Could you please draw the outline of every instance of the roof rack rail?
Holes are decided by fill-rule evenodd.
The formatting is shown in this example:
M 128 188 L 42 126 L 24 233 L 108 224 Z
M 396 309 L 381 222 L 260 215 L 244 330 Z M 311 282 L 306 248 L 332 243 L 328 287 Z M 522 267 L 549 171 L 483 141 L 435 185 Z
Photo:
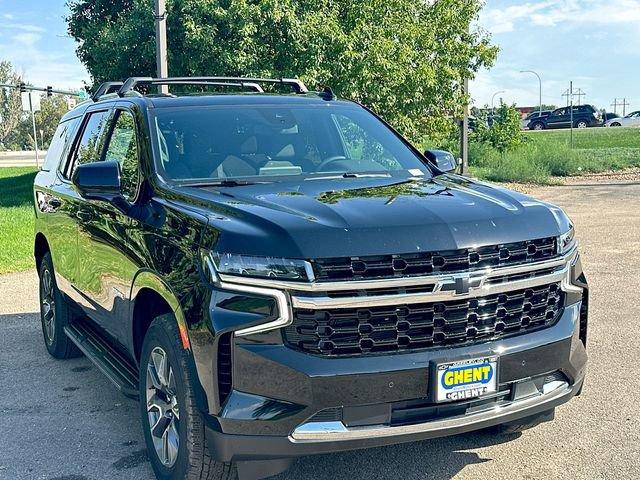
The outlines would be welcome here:
M 112 82 L 103 82 L 91 96 L 91 100 L 95 102 L 102 96 L 111 93 L 117 92 L 124 82 L 110 81 Z
M 308 89 L 301 80 L 284 78 L 278 79 L 259 78 L 239 77 L 175 77 L 163 78 L 141 77 L 129 77 L 118 90 L 118 96 L 123 96 L 137 87 L 143 85 L 170 85 L 174 84 L 183 85 L 217 85 L 249 87 L 259 92 L 263 91 L 259 84 L 263 83 L 278 84 L 290 86 L 297 94 L 301 94 L 308 93 Z

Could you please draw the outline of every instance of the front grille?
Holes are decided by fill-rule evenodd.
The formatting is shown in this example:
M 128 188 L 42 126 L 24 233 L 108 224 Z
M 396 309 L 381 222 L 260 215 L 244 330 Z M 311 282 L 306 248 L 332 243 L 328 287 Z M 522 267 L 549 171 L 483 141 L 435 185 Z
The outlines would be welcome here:
M 381 278 L 387 278 L 444 273 L 465 272 L 476 269 L 510 266 L 551 259 L 557 255 L 556 237 L 550 237 L 520 242 L 438 252 L 422 252 L 407 254 L 319 259 L 312 261 L 315 276 L 317 281 L 359 280 Z
M 559 282 L 545 285 L 477 298 L 392 306 L 380 306 L 365 308 L 345 308 L 312 310 L 293 309 L 294 321 L 284 329 L 285 341 L 291 347 L 315 354 L 330 356 L 371 354 L 380 352 L 403 351 L 453 345 L 466 345 L 524 333 L 554 324 L 560 316 L 564 300 Z

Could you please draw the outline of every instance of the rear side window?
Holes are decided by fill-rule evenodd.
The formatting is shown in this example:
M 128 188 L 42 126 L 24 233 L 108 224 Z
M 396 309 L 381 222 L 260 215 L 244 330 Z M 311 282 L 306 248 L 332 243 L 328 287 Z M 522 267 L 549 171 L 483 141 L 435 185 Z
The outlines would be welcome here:
M 90 113 L 85 123 L 84 129 L 76 148 L 73 162 L 72 163 L 74 169 L 76 165 L 90 163 L 99 160 L 103 143 L 103 138 L 110 115 L 110 111 L 100 111 Z M 70 177 L 71 172 L 67 171 L 67 176 Z
M 54 170 L 60 162 L 61 159 L 67 151 L 77 125 L 81 117 L 78 117 L 74 119 L 68 120 L 59 124 L 51 140 L 42 168 L 42 170 L 47 171 Z

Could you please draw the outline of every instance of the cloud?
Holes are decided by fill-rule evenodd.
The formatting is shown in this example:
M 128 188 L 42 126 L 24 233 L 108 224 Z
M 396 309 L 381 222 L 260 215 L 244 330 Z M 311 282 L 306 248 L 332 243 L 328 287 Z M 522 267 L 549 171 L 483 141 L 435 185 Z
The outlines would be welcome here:
M 489 32 L 497 34 L 515 31 L 520 26 L 555 27 L 561 25 L 578 26 L 634 25 L 640 22 L 640 0 L 610 0 L 606 2 L 599 0 L 548 0 L 544 1 L 529 2 L 504 8 L 495 7 L 486 9 L 481 16 L 481 22 Z
M 42 37 L 40 34 L 34 33 L 20 33 L 13 36 L 13 41 L 24 46 L 30 47 L 35 45 Z

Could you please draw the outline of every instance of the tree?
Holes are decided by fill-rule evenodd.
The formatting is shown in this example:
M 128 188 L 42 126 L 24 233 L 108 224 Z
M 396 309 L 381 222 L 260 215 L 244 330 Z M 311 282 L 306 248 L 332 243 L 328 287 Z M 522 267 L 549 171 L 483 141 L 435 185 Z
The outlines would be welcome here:
M 501 101 L 499 106 L 492 118 L 491 126 L 489 127 L 487 122 L 486 113 L 482 113 L 477 124 L 477 128 L 473 135 L 475 140 L 488 144 L 502 154 L 520 145 L 524 142 L 524 135 L 521 128 L 521 116 L 514 105 L 509 105 Z
M 492 65 L 498 51 L 484 31 L 470 27 L 482 5 L 481 0 L 439 0 L 433 1 L 393 0 L 168 0 L 168 20 L 169 69 L 171 75 L 222 75 L 299 77 L 312 86 L 330 85 L 339 95 L 364 103 L 413 140 L 448 136 L 456 124 L 450 120 L 461 115 L 464 98 L 461 86 L 464 78 L 471 78 L 480 68 Z M 69 33 L 79 42 L 78 55 L 96 82 L 121 79 L 134 75 L 155 75 L 154 27 L 151 0 L 70 0 Z
M 0 88 L 0 150 L 13 147 L 15 132 L 19 125 L 23 117 L 20 93 L 18 89 L 8 88 Z M 0 61 L 0 83 L 14 85 L 21 83 L 21 77 L 14 71 L 10 62 L 6 61 Z

